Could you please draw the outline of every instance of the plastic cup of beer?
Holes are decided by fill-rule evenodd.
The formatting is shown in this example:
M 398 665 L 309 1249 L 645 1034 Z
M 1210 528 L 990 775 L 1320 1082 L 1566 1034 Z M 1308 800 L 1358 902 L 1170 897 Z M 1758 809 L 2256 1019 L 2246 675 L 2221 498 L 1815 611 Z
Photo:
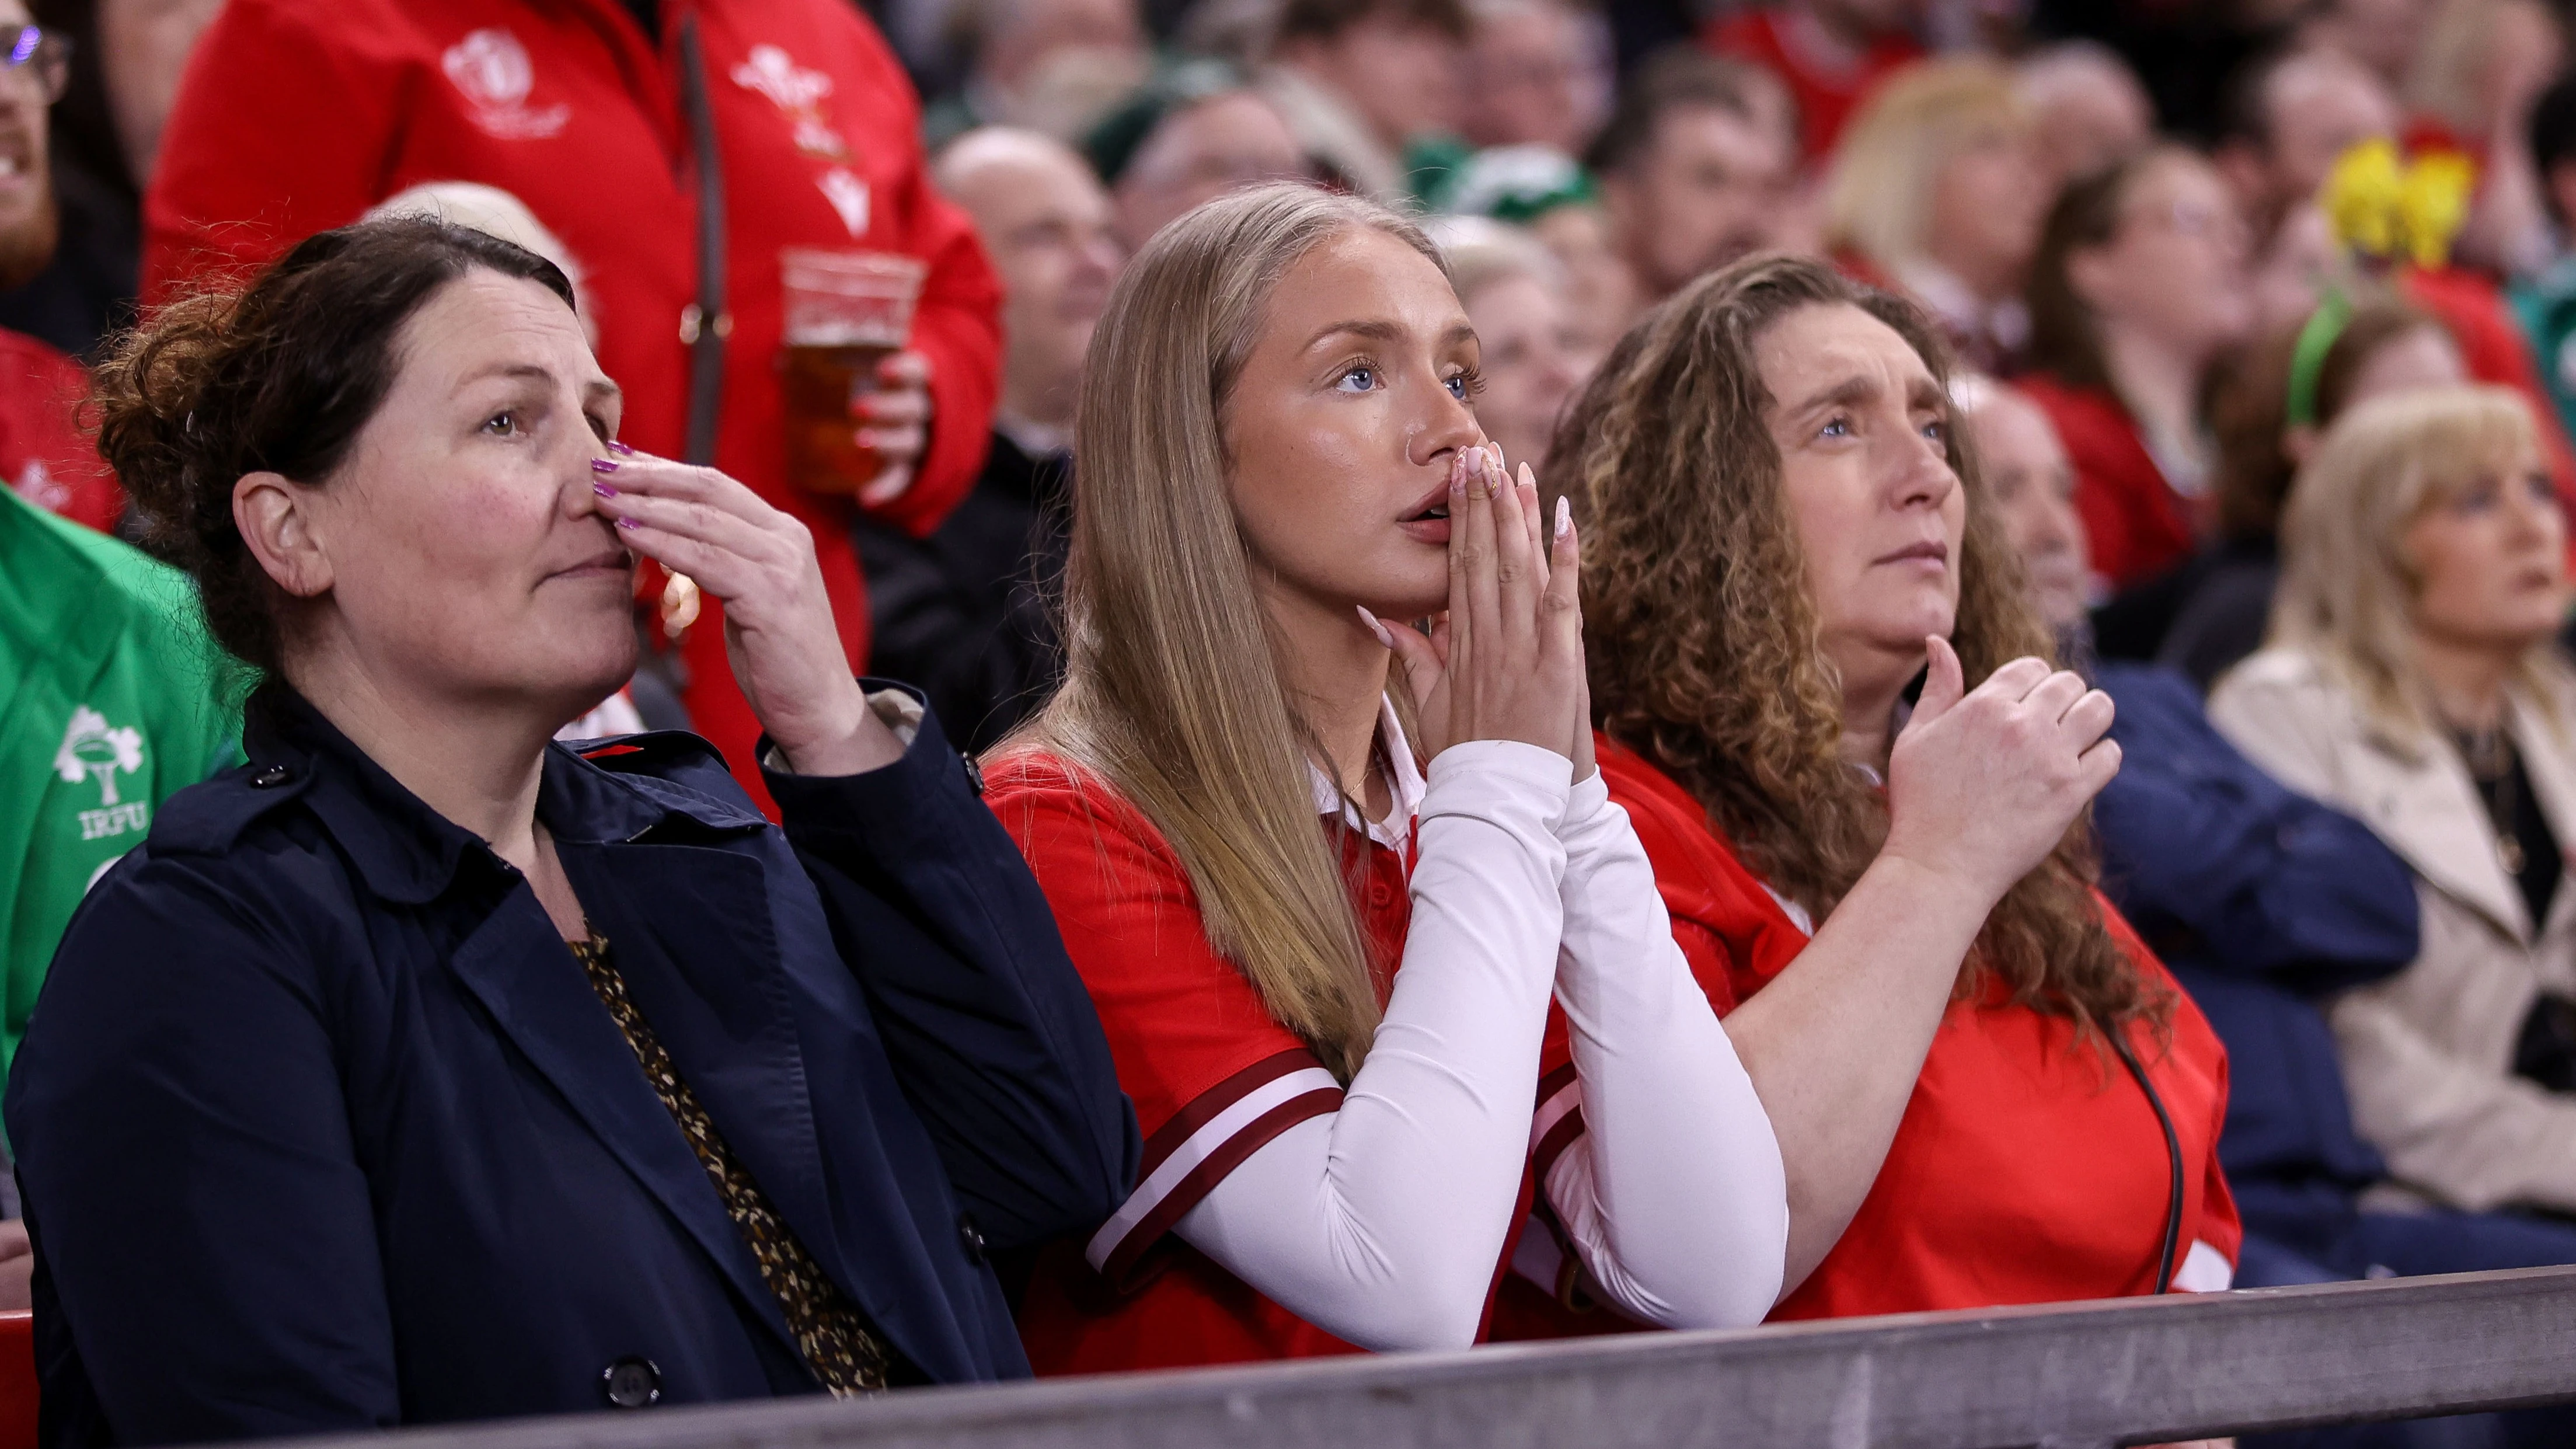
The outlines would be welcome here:
M 912 257 L 872 252 L 787 248 L 780 253 L 784 296 L 783 373 L 788 474 L 797 486 L 820 494 L 853 495 L 867 487 L 883 468 L 882 460 L 856 437 L 864 422 L 852 412 L 857 399 L 876 390 L 878 363 L 905 347 L 926 264 Z

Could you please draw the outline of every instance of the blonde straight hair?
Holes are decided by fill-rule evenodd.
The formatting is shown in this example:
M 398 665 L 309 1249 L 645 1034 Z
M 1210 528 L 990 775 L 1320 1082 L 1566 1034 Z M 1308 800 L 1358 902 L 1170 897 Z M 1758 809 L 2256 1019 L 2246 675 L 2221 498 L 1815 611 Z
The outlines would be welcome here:
M 1923 61 L 1890 79 L 1859 112 L 1840 140 L 1825 194 L 1827 245 L 1856 251 L 1881 267 L 1901 266 L 1920 258 L 1926 246 L 1939 178 L 1949 161 L 1987 132 L 2029 132 L 2032 123 L 2009 70 L 1997 62 L 1974 57 Z
M 2335 422 L 2292 486 L 2281 525 L 2282 571 L 2266 642 L 2307 652 L 2345 680 L 2390 742 L 2411 747 L 2433 737 L 2436 723 L 2414 658 L 2412 612 L 2419 581 L 2404 549 L 2403 536 L 2416 518 L 2537 448 L 2537 434 L 2527 404 L 2518 393 L 2497 385 L 2462 385 L 2412 391 L 2361 403 Z M 2545 711 L 2559 673 L 2551 640 L 2542 640 L 2524 656 L 2516 680 Z
M 1106 782 L 1157 829 L 1187 872 L 1210 943 L 1239 967 L 1271 1012 L 1346 1082 L 1364 1058 L 1380 1012 L 1373 963 L 1332 842 L 1320 825 L 1310 778 L 1315 738 L 1283 683 L 1276 639 L 1254 586 L 1258 569 L 1233 517 L 1223 416 L 1282 275 L 1318 245 L 1353 227 L 1386 232 L 1442 266 L 1440 253 L 1411 222 L 1375 203 L 1298 184 L 1273 184 L 1235 193 L 1202 206 L 1157 233 L 1126 267 L 1090 343 L 1077 412 L 1075 506 L 1064 595 L 1065 683 L 1047 707 L 998 749 L 1042 748 Z

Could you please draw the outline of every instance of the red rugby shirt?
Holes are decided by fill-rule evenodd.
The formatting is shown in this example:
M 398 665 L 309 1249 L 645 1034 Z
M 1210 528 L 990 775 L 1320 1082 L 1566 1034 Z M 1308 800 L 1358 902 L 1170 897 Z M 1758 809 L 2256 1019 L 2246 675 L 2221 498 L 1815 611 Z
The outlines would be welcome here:
M 2153 1110 L 2117 1059 L 2077 1044 L 2066 1020 L 1995 1001 L 1955 1003 L 1944 1017 L 1877 1181 L 1841 1240 L 1810 1277 L 1773 1312 L 1773 1319 L 1831 1317 L 2138 1295 L 2152 1291 L 2167 1215 L 2171 1162 Z M 1805 933 L 1709 825 L 1703 807 L 1666 775 L 1604 738 L 1598 752 L 1614 798 L 1630 812 L 1685 951 L 1721 1015 L 1779 974 L 1806 944 Z M 2115 937 L 2177 1000 L 2167 1044 L 2141 1025 L 2130 1036 L 2172 1118 L 2186 1164 L 2180 1250 L 2201 1242 L 2232 1263 L 2242 1232 L 2215 1152 L 2226 1103 L 2227 1056 L 2205 1020 L 2107 902 L 2100 903 Z

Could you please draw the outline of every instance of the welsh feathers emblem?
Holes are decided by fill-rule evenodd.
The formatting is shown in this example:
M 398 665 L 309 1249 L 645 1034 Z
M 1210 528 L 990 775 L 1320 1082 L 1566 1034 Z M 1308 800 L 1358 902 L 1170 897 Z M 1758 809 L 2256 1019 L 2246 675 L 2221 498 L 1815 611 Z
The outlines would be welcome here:
M 570 107 L 562 103 L 532 109 L 526 103 L 534 85 L 533 65 L 526 49 L 507 28 L 493 27 L 475 30 L 442 53 L 442 70 L 471 104 L 475 124 L 497 139 L 542 139 L 559 133 L 570 118 Z
M 103 715 L 87 706 L 77 706 L 54 762 L 54 769 L 66 783 L 77 784 L 86 779 L 96 779 L 102 787 L 102 806 L 111 807 L 120 803 L 116 782 L 117 773 L 136 773 L 143 764 L 143 741 L 137 729 L 112 727 Z

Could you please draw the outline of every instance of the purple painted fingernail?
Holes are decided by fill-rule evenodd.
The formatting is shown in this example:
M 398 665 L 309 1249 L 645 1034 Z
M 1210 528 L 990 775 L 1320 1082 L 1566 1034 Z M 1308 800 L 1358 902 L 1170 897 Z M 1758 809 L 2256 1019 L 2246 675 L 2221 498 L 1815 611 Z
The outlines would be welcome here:
M 594 458 L 589 464 L 595 473 L 611 473 L 616 471 L 620 468 L 621 464 L 615 460 Z
M 596 494 L 604 498 L 619 496 L 619 490 L 613 486 L 603 481 L 595 481 L 593 487 Z
M 609 449 L 622 455 L 632 456 L 636 450 L 620 441 L 611 440 L 606 445 Z

